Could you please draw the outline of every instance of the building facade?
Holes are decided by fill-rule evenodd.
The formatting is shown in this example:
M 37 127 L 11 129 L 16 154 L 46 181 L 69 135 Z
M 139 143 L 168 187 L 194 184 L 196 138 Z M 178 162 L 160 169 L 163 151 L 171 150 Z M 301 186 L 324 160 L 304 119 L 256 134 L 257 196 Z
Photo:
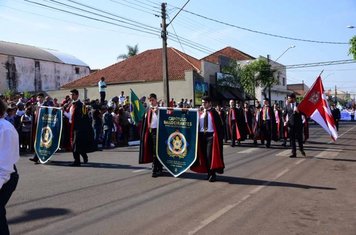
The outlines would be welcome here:
M 14 92 L 29 92 L 48 91 L 59 90 L 61 86 L 85 76 L 89 75 L 90 71 L 90 67 L 73 56 L 53 50 L 43 49 L 37 47 L 14 43 L 0 41 L 0 93 L 10 90 Z

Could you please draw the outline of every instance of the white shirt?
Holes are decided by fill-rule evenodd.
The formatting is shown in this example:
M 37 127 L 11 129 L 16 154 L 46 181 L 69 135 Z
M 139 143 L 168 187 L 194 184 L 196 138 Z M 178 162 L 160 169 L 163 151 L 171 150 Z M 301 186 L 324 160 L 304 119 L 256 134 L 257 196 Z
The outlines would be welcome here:
M 199 127 L 200 132 L 204 132 L 204 122 L 205 114 L 206 116 L 208 112 L 204 110 L 204 112 L 200 115 L 199 119 L 200 129 Z M 212 124 L 212 118 L 210 112 L 208 116 L 208 127 L 206 131 L 207 132 L 214 132 L 214 130 Z
M 99 92 L 105 92 L 106 91 L 106 85 L 105 81 L 101 81 L 101 80 L 98 82 Z M 101 87 L 104 86 L 105 86 L 105 87 Z
M 156 129 L 158 126 L 158 117 L 156 113 L 157 112 L 152 112 L 150 128 L 152 129 Z M 156 108 L 157 110 L 157 107 Z
M 14 165 L 19 159 L 19 139 L 18 134 L 16 130 L 12 124 L 4 119 L 5 118 L 0 118 L 0 190 L 4 184 L 10 179 L 10 175 L 14 172 Z
M 119 104 L 123 104 L 126 98 L 124 95 L 120 95 L 119 98 Z

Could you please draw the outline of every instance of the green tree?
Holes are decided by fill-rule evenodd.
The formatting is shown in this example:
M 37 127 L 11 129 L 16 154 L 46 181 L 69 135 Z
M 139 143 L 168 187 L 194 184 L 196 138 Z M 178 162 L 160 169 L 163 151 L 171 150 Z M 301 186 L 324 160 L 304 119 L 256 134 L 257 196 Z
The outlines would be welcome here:
M 258 85 L 259 86 L 267 88 L 267 87 L 275 85 L 279 83 L 278 79 L 274 78 L 273 74 L 276 70 L 272 69 L 270 64 L 268 63 L 266 59 L 258 59 L 248 64 L 243 66 L 241 69 L 241 84 L 243 88 L 246 93 L 252 96 L 255 96 L 255 89 Z
M 139 50 L 138 48 L 138 44 L 137 44 L 134 46 L 127 45 L 128 53 L 126 54 L 122 54 L 117 57 L 118 61 L 120 59 L 127 59 L 134 56 L 138 54 Z
M 350 42 L 349 55 L 351 54 L 353 55 L 353 59 L 356 60 L 356 36 L 354 36 L 354 37 L 350 39 Z
M 231 75 L 232 76 L 226 76 L 218 80 L 217 85 L 220 87 L 236 87 L 241 88 L 240 78 L 241 76 L 241 68 L 239 64 L 235 61 L 232 61 L 229 66 L 221 68 L 223 73 Z

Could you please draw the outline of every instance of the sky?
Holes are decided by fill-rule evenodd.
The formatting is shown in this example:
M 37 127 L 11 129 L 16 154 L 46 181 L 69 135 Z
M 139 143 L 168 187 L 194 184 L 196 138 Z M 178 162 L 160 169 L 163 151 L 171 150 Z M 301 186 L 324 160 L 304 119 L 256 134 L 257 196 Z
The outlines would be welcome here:
M 352 56 L 348 55 L 349 41 L 356 33 L 356 1 L 352 0 L 268 0 L 168 0 L 167 4 L 168 38 L 168 45 L 199 59 L 228 46 L 233 47 L 254 57 L 270 55 L 271 60 L 275 60 L 279 57 L 278 64 L 291 65 L 344 60 L 351 60 Z M 155 0 L 0 0 L 0 40 L 57 50 L 74 56 L 88 64 L 91 69 L 101 69 L 118 62 L 117 56 L 127 53 L 127 45 L 133 46 L 137 44 L 140 52 L 151 49 L 162 48 L 162 41 L 160 36 L 161 12 L 161 2 Z M 325 90 L 334 89 L 356 95 L 356 63 L 336 65 L 287 69 L 287 80 L 289 84 L 302 83 L 311 86 L 321 71 Z M 175 15 L 186 2 L 184 10 Z M 355 26 L 353 29 L 346 27 L 351 25 Z M 76 15 L 64 11 L 74 12 Z

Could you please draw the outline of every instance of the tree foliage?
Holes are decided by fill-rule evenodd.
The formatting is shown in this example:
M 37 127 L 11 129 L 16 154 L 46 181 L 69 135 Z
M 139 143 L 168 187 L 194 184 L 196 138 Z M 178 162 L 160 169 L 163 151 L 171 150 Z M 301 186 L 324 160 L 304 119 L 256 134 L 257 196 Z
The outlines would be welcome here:
M 234 87 L 241 88 L 240 78 L 241 76 L 241 69 L 239 65 L 236 61 L 232 61 L 229 66 L 221 68 L 223 73 L 231 75 L 232 76 L 227 76 L 218 80 L 217 85 L 220 87 Z
M 127 47 L 128 53 L 126 54 L 122 54 L 117 57 L 118 61 L 120 59 L 127 59 L 134 56 L 138 54 L 139 50 L 138 48 L 138 44 L 137 44 L 134 46 L 127 45 Z
M 218 87 L 239 87 L 246 94 L 250 96 L 255 97 L 255 90 L 257 86 L 266 87 L 272 86 L 278 84 L 279 80 L 273 77 L 273 75 L 276 70 L 272 69 L 270 64 L 268 63 L 266 59 L 258 59 L 244 65 L 243 64 L 239 64 L 235 61 L 230 63 L 229 67 L 224 67 L 222 70 L 223 73 L 231 74 L 232 76 L 221 79 L 217 82 Z
M 273 75 L 276 70 L 271 69 L 271 65 L 264 59 L 260 59 L 253 61 L 250 63 L 241 67 L 241 79 L 240 79 L 242 87 L 243 87 L 245 92 L 251 96 L 255 96 L 255 89 L 257 86 L 266 87 L 272 86 L 278 84 L 280 80 L 276 79 L 275 79 Z
M 354 37 L 350 39 L 350 42 L 349 55 L 352 54 L 354 60 L 356 60 L 356 36 L 354 36 Z

